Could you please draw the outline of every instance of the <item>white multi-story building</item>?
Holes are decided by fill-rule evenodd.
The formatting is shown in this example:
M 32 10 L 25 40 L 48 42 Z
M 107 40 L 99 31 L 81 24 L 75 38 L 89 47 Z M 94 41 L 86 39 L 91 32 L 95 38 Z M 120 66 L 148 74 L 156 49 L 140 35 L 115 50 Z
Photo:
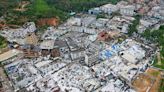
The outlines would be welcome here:
M 112 14 L 110 13 L 114 12 L 118 11 L 119 8 L 115 5 L 109 4 L 107 4 L 100 7 L 100 9 L 105 13 Z
M 66 65 L 67 64 L 55 61 L 50 60 L 46 61 L 42 61 L 38 63 L 35 64 L 36 67 L 41 71 L 43 75 L 48 75 L 52 73 L 53 73 L 53 72 L 58 70 Z
M 25 43 L 24 38 L 26 37 L 28 33 L 32 33 L 36 31 L 36 27 L 34 22 L 27 22 L 27 23 L 23 25 L 24 26 L 17 29 L 6 29 L 1 32 L 2 36 L 6 37 L 7 38 L 9 42 L 16 42 L 20 44 L 24 44 Z
M 83 18 L 82 19 L 82 26 L 88 27 L 90 24 L 96 20 L 96 17 L 94 16 L 87 16 Z
M 81 24 L 81 20 L 82 22 L 81 18 L 77 18 L 73 17 L 69 19 L 68 19 L 66 24 L 69 25 L 75 25 L 80 26 Z
M 164 8 L 160 6 L 155 6 L 157 7 L 153 7 L 151 11 L 149 12 L 148 13 L 149 16 L 152 16 L 159 19 L 164 20 Z
M 27 23 L 23 25 L 23 28 L 25 32 L 34 32 L 36 29 L 35 23 L 33 22 L 27 22 Z
M 135 14 L 134 9 L 135 11 L 135 6 L 131 5 L 127 5 L 129 6 L 124 6 L 120 7 L 120 14 L 129 16 L 133 16 Z
M 86 33 L 91 34 L 96 34 L 96 30 L 94 28 L 90 28 L 77 26 L 72 26 L 74 27 L 71 27 L 70 31 L 74 31 Z
M 72 59 L 74 60 L 82 57 L 85 57 L 85 51 L 83 50 L 79 50 L 71 52 L 71 54 L 70 54 Z

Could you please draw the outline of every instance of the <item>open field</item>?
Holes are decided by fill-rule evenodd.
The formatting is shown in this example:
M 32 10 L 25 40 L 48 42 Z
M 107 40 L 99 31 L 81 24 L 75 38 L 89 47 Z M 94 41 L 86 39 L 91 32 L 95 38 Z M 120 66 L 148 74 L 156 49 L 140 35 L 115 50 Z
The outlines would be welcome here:
M 138 92 L 146 92 L 147 90 L 148 89 L 149 89 L 154 81 L 150 76 L 144 74 L 140 74 L 133 82 L 132 85 L 136 88 Z
M 161 75 L 160 71 L 159 71 L 155 69 L 149 68 L 151 69 L 148 69 L 144 74 L 140 74 L 133 82 L 132 85 L 136 88 L 138 92 L 148 92 L 146 91 L 153 92 L 158 92 L 159 86 L 160 88 Z

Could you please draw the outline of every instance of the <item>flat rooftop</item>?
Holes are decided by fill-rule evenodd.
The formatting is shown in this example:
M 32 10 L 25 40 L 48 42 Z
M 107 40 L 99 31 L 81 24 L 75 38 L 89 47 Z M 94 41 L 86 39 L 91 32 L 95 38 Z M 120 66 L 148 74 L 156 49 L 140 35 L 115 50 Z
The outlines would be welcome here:
M 13 57 L 21 53 L 21 51 L 15 49 L 11 49 L 13 50 L 10 50 L 2 54 L 0 54 L 0 62 L 1 62 L 8 59 Z

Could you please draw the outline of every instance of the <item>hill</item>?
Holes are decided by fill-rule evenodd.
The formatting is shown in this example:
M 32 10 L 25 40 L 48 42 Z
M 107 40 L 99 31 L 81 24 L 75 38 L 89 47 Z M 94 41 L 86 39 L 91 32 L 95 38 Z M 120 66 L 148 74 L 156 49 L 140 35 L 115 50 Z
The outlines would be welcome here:
M 64 21 L 69 17 L 69 13 L 72 11 L 77 12 L 87 11 L 90 8 L 96 7 L 107 3 L 116 3 L 121 0 L 2 0 L 0 3 L 0 16 L 5 16 L 6 24 L 22 25 L 26 22 L 29 21 L 36 21 L 41 18 L 50 18 L 55 17 L 60 20 L 60 22 Z M 26 3 L 23 2 L 28 2 L 28 4 Z

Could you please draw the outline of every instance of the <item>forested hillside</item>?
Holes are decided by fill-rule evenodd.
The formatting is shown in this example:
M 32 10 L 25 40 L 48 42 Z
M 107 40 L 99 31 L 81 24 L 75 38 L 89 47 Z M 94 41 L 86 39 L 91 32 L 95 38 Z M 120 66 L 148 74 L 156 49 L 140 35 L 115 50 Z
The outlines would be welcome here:
M 121 0 L 46 0 L 49 5 L 53 5 L 57 8 L 61 10 L 69 12 L 70 11 L 74 11 L 78 12 L 81 11 L 85 11 L 89 9 L 90 8 L 102 5 L 110 2 L 111 3 L 115 4 L 119 1 Z
M 86 11 L 90 8 L 96 7 L 107 3 L 116 3 L 121 0 L 2 0 L 0 2 L 0 16 L 5 16 L 5 18 L 7 22 L 7 24 L 21 25 L 28 21 L 35 21 L 41 18 L 45 18 L 56 17 L 60 19 L 60 21 L 64 21 L 65 20 L 69 17 L 68 13 L 72 12 L 70 11 L 77 12 Z M 27 2 L 28 2 L 30 3 L 27 4 Z M 25 4 L 24 1 L 26 2 Z

